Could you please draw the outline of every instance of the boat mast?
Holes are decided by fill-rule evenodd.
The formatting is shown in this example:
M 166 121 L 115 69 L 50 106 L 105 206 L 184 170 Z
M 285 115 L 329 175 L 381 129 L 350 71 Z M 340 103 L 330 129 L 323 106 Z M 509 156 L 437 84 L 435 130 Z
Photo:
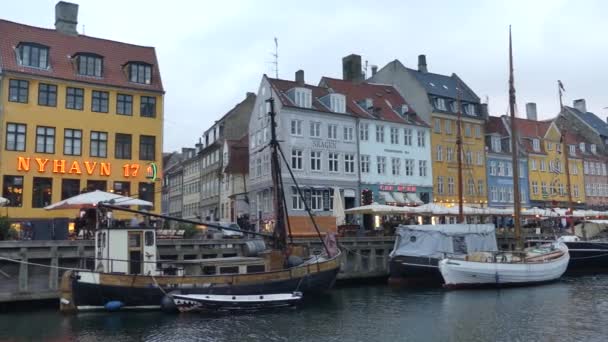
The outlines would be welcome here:
M 282 198 L 284 194 L 282 186 L 282 182 L 279 181 L 281 176 L 279 157 L 279 144 L 276 135 L 276 123 L 275 118 L 276 114 L 274 108 L 274 98 L 271 97 L 266 101 L 270 107 L 268 112 L 270 119 L 270 134 L 271 168 L 273 196 L 276 222 L 274 228 L 274 238 L 278 249 L 285 250 L 287 243 L 287 237 L 285 223 L 285 213 L 284 202 Z
M 457 86 L 456 93 L 457 91 L 457 135 L 456 139 L 457 151 L 457 161 L 458 173 L 457 177 L 458 183 L 458 223 L 465 223 L 463 207 L 463 183 L 462 168 L 463 146 L 461 126 L 462 126 L 461 99 L 460 101 L 460 87 Z
M 568 201 L 569 211 L 573 211 L 573 207 L 574 207 L 572 198 L 571 185 L 570 173 L 569 166 L 569 149 L 567 149 L 568 146 L 566 142 L 567 129 L 564 127 L 560 128 L 561 133 L 561 137 L 562 149 L 564 156 L 565 167 L 566 179 L 566 189 L 568 196 Z M 562 97 L 563 95 L 562 90 L 564 89 L 562 84 L 560 80 L 558 80 L 558 88 L 560 107 L 560 113 L 564 111 Z M 574 234 L 573 224 L 572 226 L 572 233 Z
M 519 250 L 523 247 L 521 232 L 521 225 L 520 216 L 521 210 L 520 187 L 519 181 L 518 140 L 517 130 L 515 120 L 515 106 L 516 100 L 514 82 L 514 77 L 513 58 L 512 47 L 511 26 L 509 26 L 509 102 L 511 130 L 511 142 L 513 178 L 514 196 L 514 218 L 515 236 Z

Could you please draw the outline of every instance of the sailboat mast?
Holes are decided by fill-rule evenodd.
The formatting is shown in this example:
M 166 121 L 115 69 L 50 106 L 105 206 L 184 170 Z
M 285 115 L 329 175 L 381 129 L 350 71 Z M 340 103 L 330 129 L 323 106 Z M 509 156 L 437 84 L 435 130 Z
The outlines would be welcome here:
M 569 165 L 569 149 L 567 149 L 566 138 L 566 128 L 562 126 L 561 130 L 561 134 L 562 150 L 564 154 L 564 159 L 566 178 L 566 189 L 568 196 L 568 201 L 569 211 L 573 211 L 573 205 L 571 183 Z M 559 79 L 558 81 L 558 88 L 560 107 L 560 113 L 562 113 L 564 108 L 563 107 L 562 95 L 563 85 Z M 573 229 L 572 233 L 574 234 L 573 224 L 571 229 Z
M 462 168 L 463 146 L 461 126 L 462 126 L 462 115 L 461 110 L 460 91 L 460 87 L 457 87 L 457 107 L 458 111 L 457 116 L 457 135 L 456 139 L 457 151 L 457 161 L 458 173 L 457 177 L 458 183 L 458 223 L 465 223 L 463 207 L 463 183 Z
M 275 212 L 274 238 L 278 249 L 284 249 L 287 244 L 287 238 L 285 222 L 285 213 L 284 202 L 282 198 L 284 194 L 280 181 L 281 173 L 279 158 L 279 148 L 276 133 L 276 115 L 274 107 L 274 99 L 272 97 L 265 101 L 269 104 L 270 130 L 271 135 L 270 138 L 271 164 L 272 183 L 273 187 L 272 189 Z
M 521 209 L 520 188 L 519 177 L 519 163 L 518 138 L 515 120 L 515 106 L 516 100 L 514 82 L 514 77 L 513 58 L 512 47 L 511 26 L 509 26 L 509 102 L 511 131 L 511 144 L 513 171 L 513 185 L 514 189 L 513 193 L 514 197 L 514 219 L 515 237 L 520 250 L 523 246 L 521 232 L 521 223 L 520 219 Z

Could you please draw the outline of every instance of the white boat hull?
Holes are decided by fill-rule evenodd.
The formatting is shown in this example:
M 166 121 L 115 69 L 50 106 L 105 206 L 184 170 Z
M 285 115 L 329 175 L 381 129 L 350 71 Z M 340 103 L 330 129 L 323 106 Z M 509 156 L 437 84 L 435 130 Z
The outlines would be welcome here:
M 556 247 L 565 252 L 560 257 L 543 262 L 525 262 L 511 263 L 467 261 L 448 258 L 444 259 L 439 262 L 439 268 L 445 283 L 444 287 L 451 288 L 462 288 L 484 286 L 520 286 L 553 281 L 559 279 L 566 270 L 570 258 L 566 245 L 560 242 Z

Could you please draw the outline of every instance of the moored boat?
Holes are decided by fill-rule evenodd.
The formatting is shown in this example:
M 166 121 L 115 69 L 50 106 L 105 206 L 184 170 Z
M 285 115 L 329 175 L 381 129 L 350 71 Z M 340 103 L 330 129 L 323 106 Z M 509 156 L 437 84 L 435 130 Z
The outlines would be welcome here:
M 190 295 L 170 294 L 177 308 L 181 312 L 199 311 L 210 312 L 220 312 L 225 311 L 229 312 L 238 311 L 246 311 L 281 308 L 294 306 L 301 302 L 303 294 L 297 291 L 290 293 L 283 293 L 252 295 L 217 295 L 213 294 L 201 295 Z

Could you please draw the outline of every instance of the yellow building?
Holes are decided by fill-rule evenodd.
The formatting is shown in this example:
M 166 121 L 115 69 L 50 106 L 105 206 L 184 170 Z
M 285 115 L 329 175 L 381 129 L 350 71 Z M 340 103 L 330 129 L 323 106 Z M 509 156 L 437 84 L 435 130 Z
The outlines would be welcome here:
M 554 122 L 545 122 L 523 119 L 517 119 L 518 133 L 523 146 L 528 154 L 529 181 L 531 206 L 546 207 L 558 206 L 564 208 L 569 207 L 568 182 L 566 171 L 566 156 L 563 150 L 563 143 L 562 134 Z M 565 139 L 568 149 L 568 153 L 571 193 L 574 205 L 582 207 L 585 202 L 585 188 L 583 176 L 583 166 L 580 151 L 577 151 L 578 145 L 575 137 L 570 134 L 566 134 Z
M 77 216 L 76 210 L 46 211 L 42 207 L 88 190 L 97 189 L 138 197 L 155 203 L 154 212 L 160 212 L 161 184 L 156 182 L 156 170 L 162 170 L 163 89 L 154 48 L 139 46 L 80 35 L 76 31 L 78 5 L 62 2 L 56 5 L 56 29 L 46 29 L 0 20 L 0 87 L 0 114 L 3 136 L 0 140 L 2 196 L 11 200 L 6 212 L 12 220 Z
M 433 158 L 433 173 L 435 180 L 434 201 L 440 203 L 449 204 L 458 202 L 458 188 L 457 139 L 457 115 L 438 112 L 433 112 L 431 116 L 432 134 L 431 138 Z M 463 140 L 462 177 L 464 202 L 470 205 L 483 205 L 487 202 L 485 148 L 484 137 L 484 121 L 466 116 L 461 119 L 461 135 Z

